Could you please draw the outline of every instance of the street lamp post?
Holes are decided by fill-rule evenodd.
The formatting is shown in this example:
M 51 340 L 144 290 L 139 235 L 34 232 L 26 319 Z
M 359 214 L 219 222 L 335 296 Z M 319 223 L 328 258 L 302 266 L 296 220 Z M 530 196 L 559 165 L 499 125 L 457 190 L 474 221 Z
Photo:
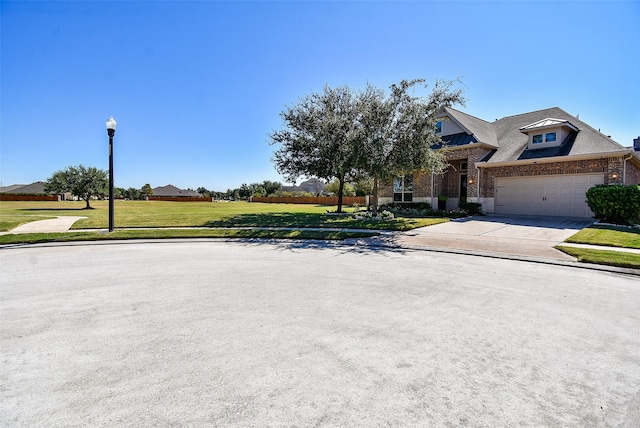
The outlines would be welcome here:
M 116 126 L 116 122 L 112 115 L 106 123 L 106 126 L 109 138 L 109 232 L 114 232 L 114 186 L 113 163 L 113 138 L 115 134 Z

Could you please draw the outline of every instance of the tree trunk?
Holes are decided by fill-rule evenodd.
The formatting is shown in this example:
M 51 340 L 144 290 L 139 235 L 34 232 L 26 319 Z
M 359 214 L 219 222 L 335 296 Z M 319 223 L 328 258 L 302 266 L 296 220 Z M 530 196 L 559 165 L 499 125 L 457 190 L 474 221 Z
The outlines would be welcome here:
M 90 205 L 90 198 L 88 197 L 84 199 L 86 203 L 86 205 L 85 209 L 92 209 L 92 207 Z
M 373 190 L 373 195 L 372 212 L 374 216 L 377 216 L 378 210 L 378 177 L 374 175 Z
M 344 176 L 338 178 L 339 182 L 338 199 L 338 203 L 337 212 L 340 213 L 342 212 L 343 199 L 344 183 L 345 179 Z

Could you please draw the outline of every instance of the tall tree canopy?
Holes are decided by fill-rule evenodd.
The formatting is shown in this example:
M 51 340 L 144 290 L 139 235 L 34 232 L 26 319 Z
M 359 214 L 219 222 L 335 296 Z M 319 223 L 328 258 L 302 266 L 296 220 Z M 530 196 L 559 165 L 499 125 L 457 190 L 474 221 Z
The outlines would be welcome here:
M 107 171 L 92 167 L 87 167 L 81 165 L 77 166 L 70 166 L 62 170 L 57 171 L 52 174 L 45 183 L 45 189 L 47 192 L 62 193 L 69 192 L 74 195 L 85 201 L 86 205 L 85 209 L 91 209 L 90 202 L 91 197 L 98 196 L 104 196 L 108 190 L 108 175 Z
M 395 175 L 401 175 L 418 170 L 427 170 L 438 174 L 447 166 L 444 152 L 433 149 L 443 141 L 434 133 L 438 114 L 444 107 L 465 103 L 461 89 L 453 89 L 454 81 L 437 81 L 428 97 L 415 95 L 416 90 L 421 86 L 427 87 L 422 78 L 409 81 L 405 80 L 391 86 L 389 94 L 371 85 L 353 95 L 351 90 L 345 86 L 332 89 L 326 85 L 322 94 L 312 93 L 282 112 L 283 129 L 270 134 L 271 143 L 281 145 L 274 153 L 275 168 L 291 182 L 303 175 L 329 180 L 336 179 L 339 184 L 337 192 L 339 199 L 338 212 L 342 207 L 342 198 L 345 180 L 367 177 L 373 181 L 373 210 L 377 211 L 379 182 Z
M 358 116 L 357 105 L 350 89 L 344 85 L 333 89 L 326 85 L 322 94 L 312 93 L 301 99 L 298 103 L 288 107 L 281 113 L 283 128 L 270 134 L 271 144 L 281 144 L 274 154 L 274 160 L 277 171 L 286 177 L 287 181 L 295 182 L 301 176 L 315 177 L 328 180 L 337 179 L 339 183 L 338 198 L 338 212 L 342 212 L 342 197 L 344 184 L 347 177 L 356 171 L 357 153 L 355 146 L 357 139 Z
M 424 78 L 409 81 L 403 80 L 397 85 L 392 85 L 388 96 L 384 91 L 369 85 L 358 95 L 359 127 L 359 146 L 358 168 L 373 179 L 373 211 L 377 211 L 379 182 L 394 175 L 402 175 L 418 170 L 426 170 L 437 174 L 446 168 L 446 159 L 443 152 L 434 150 L 434 146 L 443 142 L 435 132 L 438 113 L 445 107 L 464 103 L 461 89 L 453 89 L 454 81 L 437 81 L 428 97 L 414 95 L 416 87 L 425 83 Z

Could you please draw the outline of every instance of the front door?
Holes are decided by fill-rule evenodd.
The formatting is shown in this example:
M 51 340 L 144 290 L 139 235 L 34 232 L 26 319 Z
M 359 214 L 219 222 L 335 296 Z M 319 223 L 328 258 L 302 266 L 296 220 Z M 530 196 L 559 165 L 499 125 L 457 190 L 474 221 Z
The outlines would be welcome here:
M 467 175 L 465 174 L 461 174 L 460 177 L 460 200 L 459 204 L 461 205 L 466 204 L 467 200 Z

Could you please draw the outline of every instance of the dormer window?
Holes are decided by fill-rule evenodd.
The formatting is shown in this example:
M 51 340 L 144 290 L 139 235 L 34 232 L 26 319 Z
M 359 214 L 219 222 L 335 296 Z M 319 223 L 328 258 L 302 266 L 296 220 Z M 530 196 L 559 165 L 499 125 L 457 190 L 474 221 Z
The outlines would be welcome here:
M 557 132 L 548 132 L 550 133 L 541 134 L 537 134 L 533 135 L 532 140 L 532 144 L 534 144 L 551 143 L 556 142 L 557 136 Z
M 576 127 L 566 120 L 559 119 L 547 118 L 519 129 L 521 132 L 529 136 L 528 149 L 537 149 L 560 146 L 565 139 L 573 132 L 580 131 Z

